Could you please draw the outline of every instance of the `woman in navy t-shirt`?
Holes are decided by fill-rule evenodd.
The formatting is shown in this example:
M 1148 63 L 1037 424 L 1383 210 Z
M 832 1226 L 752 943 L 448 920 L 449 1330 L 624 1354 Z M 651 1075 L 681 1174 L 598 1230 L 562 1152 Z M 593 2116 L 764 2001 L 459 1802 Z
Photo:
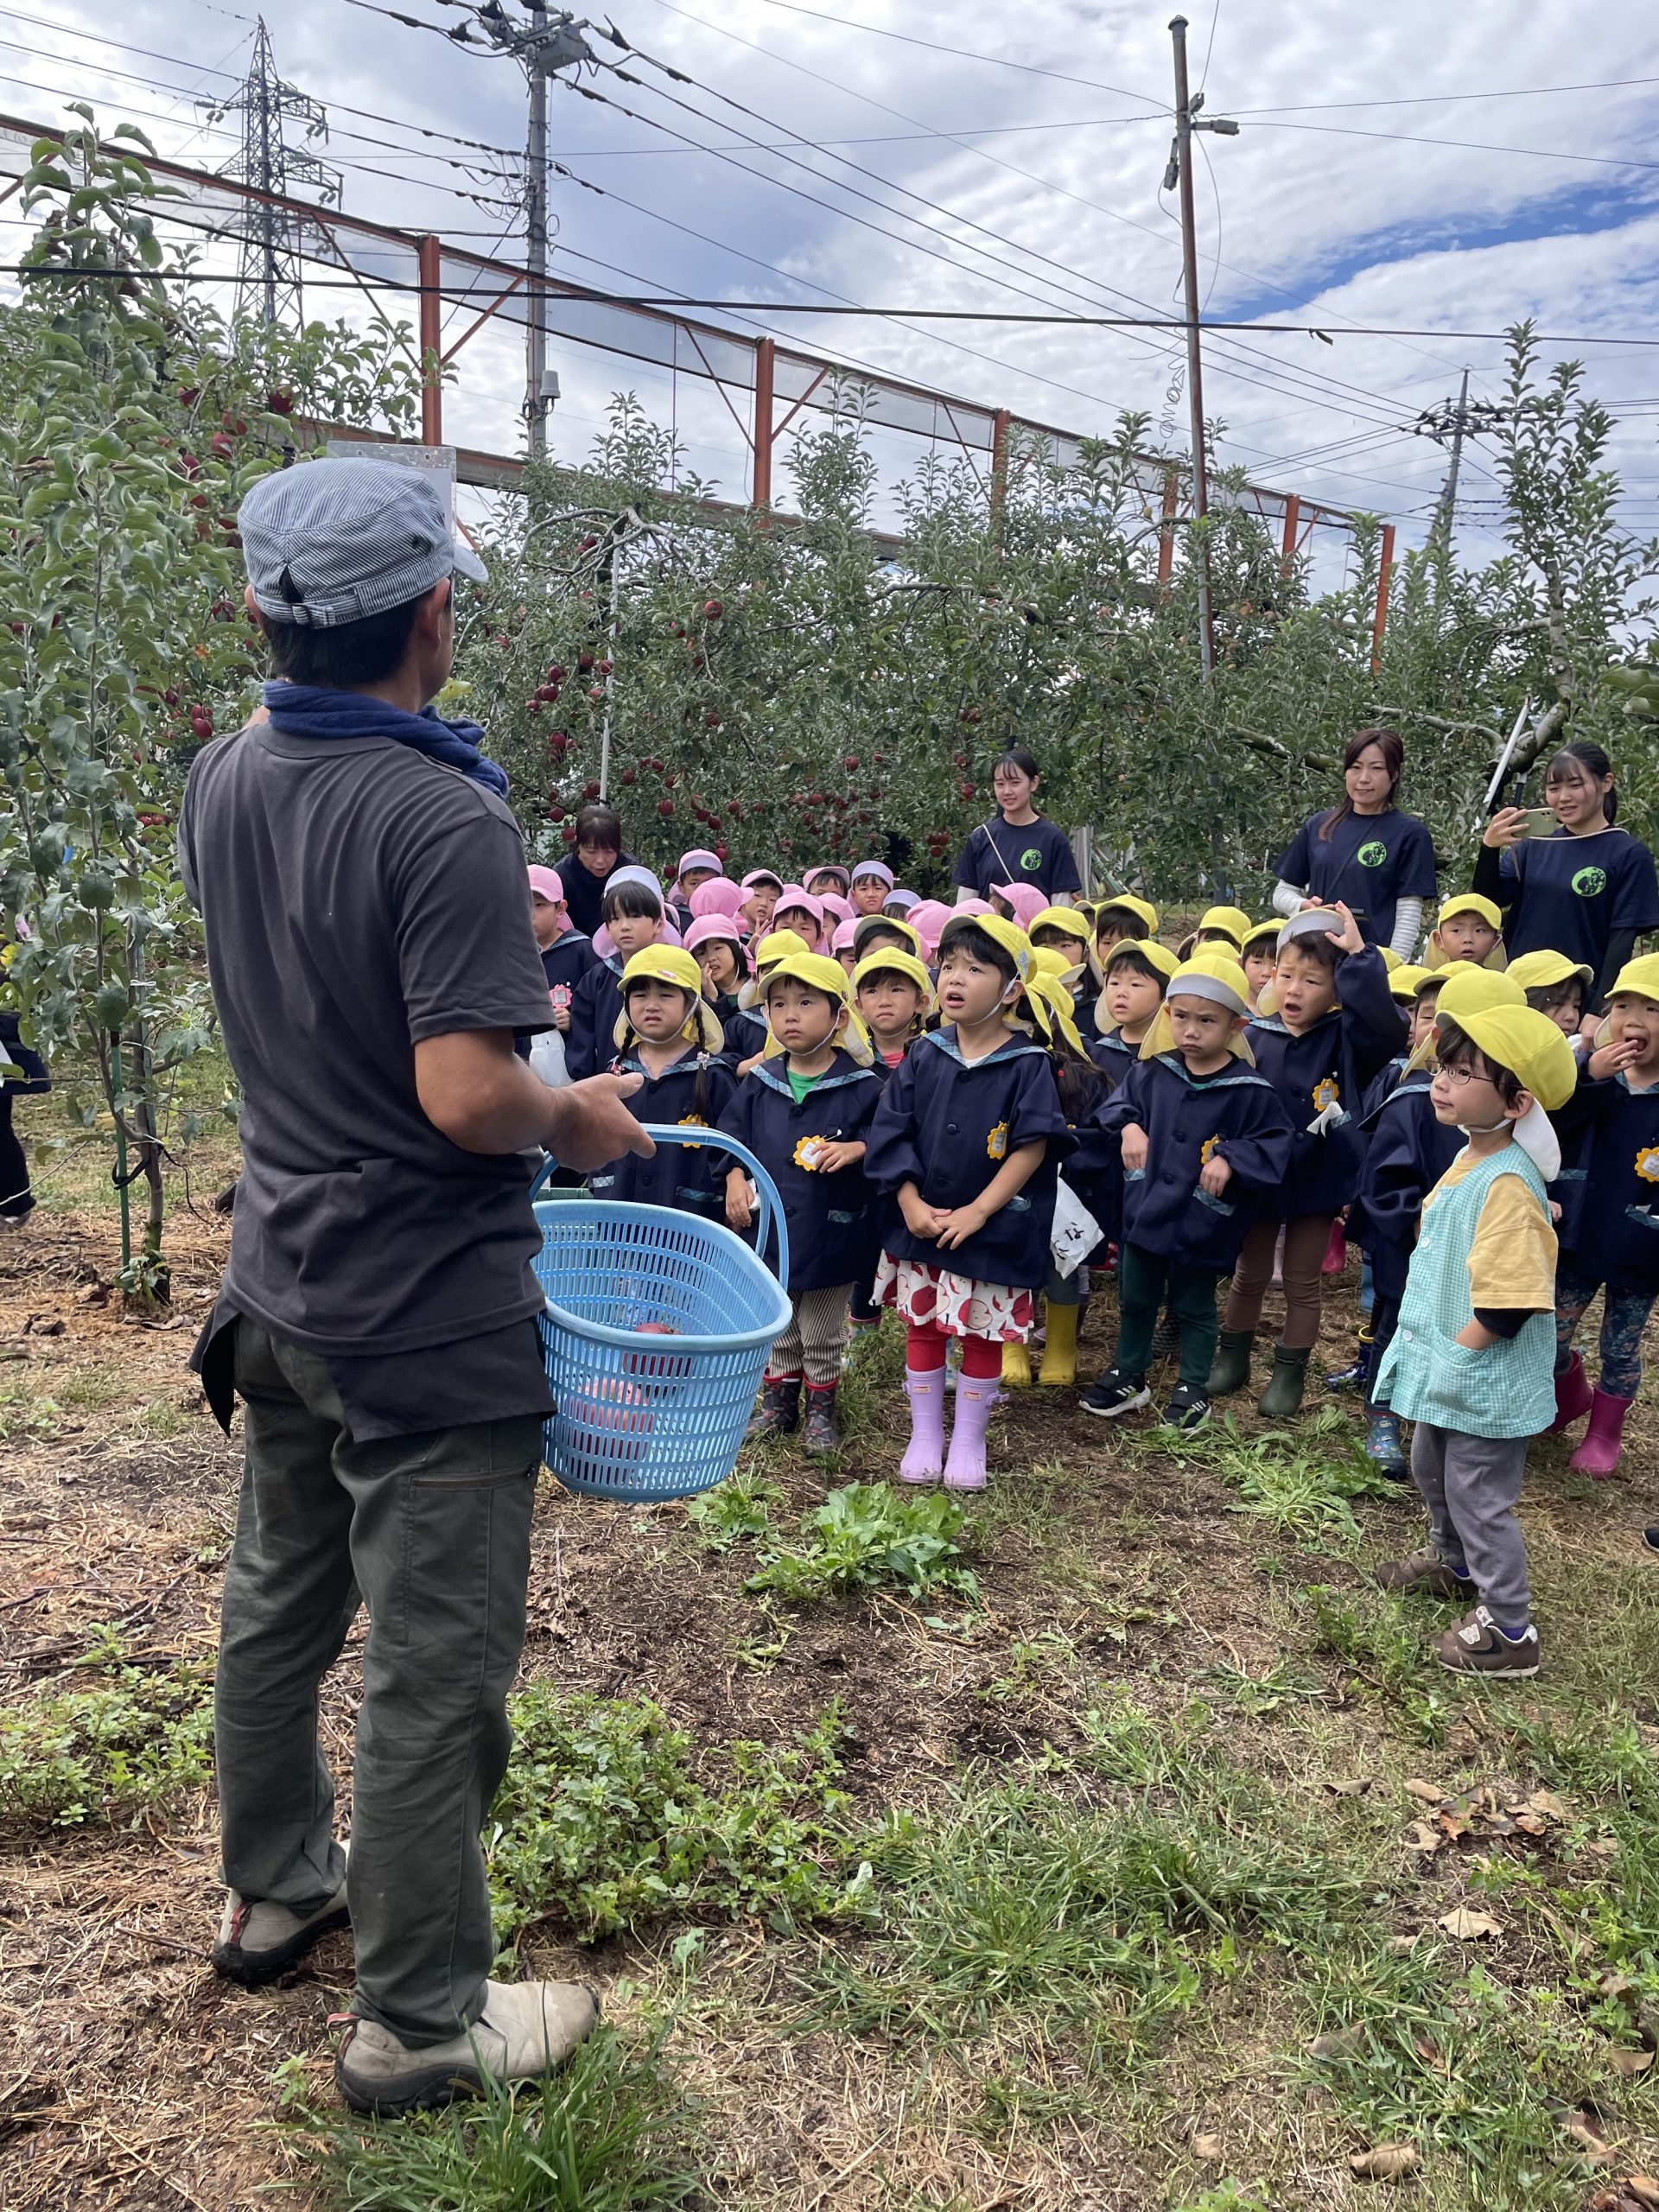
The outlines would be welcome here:
M 1650 849 L 1628 832 L 1613 826 L 1618 800 L 1611 764 L 1600 747 L 1583 740 L 1571 741 L 1552 756 L 1545 774 L 1545 798 L 1560 826 L 1542 837 L 1529 836 L 1524 808 L 1500 808 L 1485 825 L 1472 887 L 1506 910 L 1503 940 L 1511 959 L 1533 950 L 1553 950 L 1593 969 L 1597 1005 L 1630 956 L 1637 935 L 1659 928 L 1659 885 Z
M 1082 886 L 1074 855 L 1064 833 L 1035 810 L 1033 800 L 1039 779 L 1038 762 L 1025 747 L 1015 746 L 1005 752 L 994 766 L 992 784 L 1000 813 L 974 830 L 961 852 L 954 873 L 958 906 L 969 898 L 987 899 L 992 888 L 1023 884 L 1040 891 L 1049 904 L 1068 904 Z
M 1403 764 L 1402 741 L 1393 730 L 1373 728 L 1357 732 L 1344 752 L 1344 802 L 1308 819 L 1274 865 L 1279 881 L 1272 902 L 1277 911 L 1289 917 L 1307 904 L 1345 904 L 1358 916 L 1365 938 L 1410 959 L 1421 932 L 1423 903 L 1436 893 L 1436 861 L 1429 832 L 1421 820 L 1397 810 L 1393 801 Z

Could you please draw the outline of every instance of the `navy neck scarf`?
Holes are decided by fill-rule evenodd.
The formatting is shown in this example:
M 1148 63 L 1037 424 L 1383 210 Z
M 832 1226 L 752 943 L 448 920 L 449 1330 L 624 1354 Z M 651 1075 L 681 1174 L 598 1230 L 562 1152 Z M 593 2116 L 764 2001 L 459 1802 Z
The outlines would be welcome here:
M 408 746 L 451 767 L 505 799 L 509 782 L 504 770 L 480 750 L 486 735 L 480 725 L 467 720 L 446 721 L 430 705 L 416 715 L 367 695 L 338 689 L 299 685 L 278 679 L 264 683 L 263 692 L 271 726 L 282 734 L 316 739 L 346 739 L 377 735 Z

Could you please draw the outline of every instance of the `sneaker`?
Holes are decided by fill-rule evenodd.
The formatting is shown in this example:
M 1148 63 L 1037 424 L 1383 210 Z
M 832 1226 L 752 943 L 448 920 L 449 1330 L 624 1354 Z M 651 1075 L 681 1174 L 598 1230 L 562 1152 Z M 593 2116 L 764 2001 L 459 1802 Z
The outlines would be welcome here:
M 593 2031 L 600 2018 L 599 1998 L 585 1984 L 556 1981 L 508 1984 L 486 1981 L 484 2010 L 469 2031 L 434 2045 L 411 2048 L 377 2021 L 354 2020 L 335 2056 L 335 2079 L 344 2101 L 353 2111 L 386 2117 L 442 2105 L 482 2089 L 486 2076 L 502 2083 L 545 2076 L 566 2061 Z
M 1078 1407 L 1083 1412 L 1111 1420 L 1149 1405 L 1152 1395 L 1143 1377 L 1123 1376 L 1115 1368 L 1107 1370 L 1097 1382 L 1078 1395 Z
M 1179 1382 L 1164 1410 L 1163 1420 L 1166 1425 L 1184 1432 L 1194 1431 L 1205 1425 L 1211 1416 L 1211 1402 L 1201 1389 Z
M 334 1895 L 309 1914 L 302 1916 L 275 1902 L 245 1900 L 232 1890 L 226 1895 L 219 1936 L 210 1955 L 216 1974 L 247 1990 L 265 1986 L 297 1964 L 326 1933 L 350 1923 L 346 1889 L 343 1881 Z
M 1422 1594 L 1451 1600 L 1467 1602 L 1478 1594 L 1474 1581 L 1448 1565 L 1431 1545 L 1405 1558 L 1385 1563 L 1375 1571 L 1375 1580 L 1382 1588 L 1403 1593 Z
M 1659 1553 L 1659 1525 L 1647 1527 L 1643 1534 L 1643 1541 L 1647 1548 L 1656 1553 Z
M 1530 1679 L 1540 1670 L 1540 1643 L 1535 1625 L 1529 1624 L 1521 1637 L 1511 1639 L 1498 1628 L 1484 1605 L 1479 1606 L 1465 1620 L 1440 1637 L 1435 1652 L 1440 1663 L 1449 1671 L 1494 1679 Z

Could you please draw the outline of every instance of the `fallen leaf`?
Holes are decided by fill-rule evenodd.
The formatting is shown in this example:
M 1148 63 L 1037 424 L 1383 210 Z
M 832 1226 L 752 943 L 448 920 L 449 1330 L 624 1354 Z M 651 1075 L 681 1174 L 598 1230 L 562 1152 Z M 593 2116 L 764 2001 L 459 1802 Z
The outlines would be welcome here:
M 1516 1830 L 1535 1838 L 1541 1837 L 1548 1834 L 1548 1823 L 1542 1816 L 1523 1811 L 1514 1815 L 1513 1826 Z
M 1431 2068 L 1439 2070 L 1444 2068 L 1443 2056 L 1438 2046 L 1426 2035 L 1419 2035 L 1413 2039 L 1413 2047 L 1417 2055 Z
M 1585 1847 L 1591 1854 L 1605 1859 L 1617 1855 L 1619 1847 L 1615 1839 L 1605 1836 L 1597 1836 L 1586 1840 Z
M 1441 1812 L 1438 1816 L 1438 1825 L 1446 1836 L 1454 1841 L 1468 1832 L 1470 1824 L 1466 1820 L 1449 1812 Z
M 1218 2135 L 1206 2133 L 1195 2136 L 1191 2143 L 1193 2154 L 1201 2162 L 1217 2164 L 1224 2161 L 1225 2153 L 1222 2139 Z
M 1420 1779 L 1408 1778 L 1403 1785 L 1408 1794 L 1425 1803 L 1439 1806 L 1446 1794 L 1438 1787 Z
M 1645 2175 L 1634 2174 L 1624 2177 L 1619 2185 L 1624 2192 L 1653 2212 L 1659 2212 L 1659 2182 Z
M 1575 2109 L 1561 2121 L 1563 2133 L 1590 2159 L 1599 2161 L 1610 2158 L 1612 2154 L 1606 2141 L 1584 2112 Z
M 1654 2055 L 1653 2051 L 1618 2047 L 1609 2050 L 1609 2061 L 1614 2071 L 1624 2079 L 1635 2079 L 1648 2070 L 1653 2063 Z
M 1419 2163 L 1418 2152 L 1412 2145 L 1402 2144 L 1384 2144 L 1366 2151 L 1350 2154 L 1349 2164 L 1351 2171 L 1360 2178 L 1381 2180 L 1396 2179 L 1414 2171 Z
M 1306 2047 L 1307 2056 L 1317 2060 L 1352 2056 L 1366 2048 L 1365 2031 L 1357 2024 L 1317 2036 Z
M 1455 1938 L 1464 1941 L 1503 1934 L 1503 1924 L 1490 1915 L 1460 1905 L 1440 1917 L 1436 1924 Z
M 1420 1931 L 1397 1935 L 1389 1939 L 1387 1947 L 1390 1952 L 1399 1955 L 1408 1955 L 1416 1948 Z
M 1324 1787 L 1334 1796 L 1356 1798 L 1364 1793 L 1370 1786 L 1370 1777 L 1352 1777 L 1338 1779 L 1326 1778 Z
M 1412 1822 L 1412 1847 L 1420 1852 L 1431 1854 L 1440 1850 L 1446 1839 L 1442 1833 L 1425 1821 L 1418 1820 Z
M 1525 1809 L 1544 1819 L 1565 1825 L 1571 1818 L 1570 1811 L 1565 1801 L 1558 1794 L 1546 1790 L 1540 1790 L 1531 1794 L 1525 1802 Z

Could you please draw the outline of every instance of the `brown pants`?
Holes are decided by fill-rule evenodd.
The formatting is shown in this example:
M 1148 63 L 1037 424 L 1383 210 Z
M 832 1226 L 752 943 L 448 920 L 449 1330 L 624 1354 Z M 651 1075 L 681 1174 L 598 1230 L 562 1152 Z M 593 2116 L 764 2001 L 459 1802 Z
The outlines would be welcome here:
M 807 1384 L 819 1388 L 839 1382 L 848 1327 L 849 1306 L 854 1287 L 851 1283 L 812 1290 L 792 1297 L 791 1321 L 775 1341 L 766 1370 L 769 1381 L 804 1376 Z
M 1253 1331 L 1259 1324 L 1264 1296 L 1270 1281 L 1279 1230 L 1283 1226 L 1285 1242 L 1281 1268 L 1286 1317 L 1281 1343 L 1288 1349 L 1311 1348 L 1318 1340 L 1321 1297 L 1321 1270 L 1334 1216 L 1322 1214 L 1294 1217 L 1282 1224 L 1272 1219 L 1258 1220 L 1245 1237 L 1229 1294 L 1222 1326 L 1230 1332 Z

